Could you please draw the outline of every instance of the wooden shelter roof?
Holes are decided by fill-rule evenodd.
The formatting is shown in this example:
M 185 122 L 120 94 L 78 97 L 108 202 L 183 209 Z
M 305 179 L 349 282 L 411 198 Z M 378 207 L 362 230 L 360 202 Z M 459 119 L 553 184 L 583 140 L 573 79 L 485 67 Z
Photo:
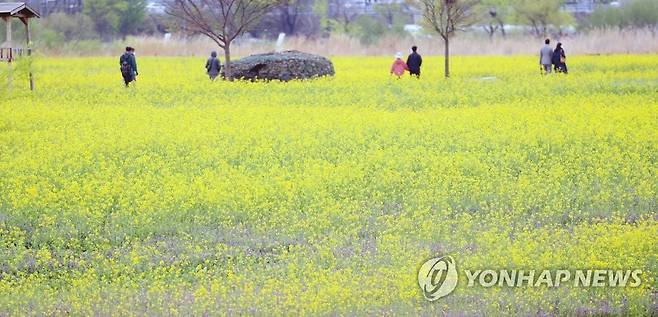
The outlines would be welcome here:
M 6 17 L 31 18 L 40 18 L 40 14 L 23 2 L 18 2 L 16 3 L 0 3 L 0 17 Z

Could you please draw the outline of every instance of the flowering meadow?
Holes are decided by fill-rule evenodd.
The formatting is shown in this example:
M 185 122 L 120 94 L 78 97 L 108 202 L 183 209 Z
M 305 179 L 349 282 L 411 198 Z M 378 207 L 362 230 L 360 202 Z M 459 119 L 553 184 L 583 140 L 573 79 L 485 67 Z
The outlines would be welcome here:
M 443 79 L 441 58 L 426 57 L 421 80 L 389 77 L 390 58 L 334 58 L 337 76 L 301 82 L 210 82 L 205 76 L 203 58 L 138 57 L 140 75 L 134 88 L 123 89 L 117 58 L 47 58 L 35 60 L 37 90 L 31 94 L 19 73 L 12 92 L 2 91 L 0 102 L 0 316 L 39 315 L 392 315 L 658 315 L 658 55 L 622 56 L 570 56 L 569 75 L 540 76 L 536 57 L 454 57 L 451 79 Z M 426 259 L 450 254 L 461 269 L 568 269 L 643 270 L 639 287 L 521 286 L 468 287 L 463 275 L 453 293 L 432 303 L 424 299 L 416 274 Z

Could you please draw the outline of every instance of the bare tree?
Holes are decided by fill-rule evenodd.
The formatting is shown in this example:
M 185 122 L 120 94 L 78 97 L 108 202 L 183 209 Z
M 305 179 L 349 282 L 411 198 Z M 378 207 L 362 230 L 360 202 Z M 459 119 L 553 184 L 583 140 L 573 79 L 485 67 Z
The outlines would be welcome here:
M 443 40 L 444 44 L 444 52 L 445 60 L 444 73 L 446 78 L 449 77 L 449 44 L 450 40 L 457 31 L 465 31 L 466 28 L 472 25 L 476 22 L 477 18 L 476 6 L 479 4 L 480 0 L 420 0 L 423 11 L 423 15 L 426 21 L 440 36 Z
M 505 37 L 506 33 L 503 21 L 497 11 L 495 7 L 491 7 L 486 11 L 487 20 L 486 24 L 482 26 L 489 35 L 490 39 L 493 38 L 494 34 L 500 29 L 502 36 Z
M 247 32 L 257 25 L 262 17 L 278 4 L 278 0 L 169 0 L 167 4 L 167 13 L 181 20 L 182 24 L 187 31 L 200 33 L 208 37 L 224 50 L 225 59 L 224 74 L 225 78 L 232 79 L 230 59 L 230 46 L 233 40 Z
M 549 30 L 549 25 L 555 26 L 559 29 L 561 25 L 567 25 L 573 21 L 573 17 L 569 14 L 560 10 L 560 8 L 564 1 L 562 0 L 544 0 L 540 1 L 532 0 L 514 0 L 513 2 L 514 10 L 517 12 L 518 16 L 532 27 L 535 35 L 539 37 L 547 37 Z
M 509 19 L 513 12 L 513 3 L 509 2 L 517 0 L 481 0 L 480 6 L 482 9 L 482 14 L 485 24 L 485 29 L 491 38 L 499 29 L 502 36 L 506 38 L 505 20 Z

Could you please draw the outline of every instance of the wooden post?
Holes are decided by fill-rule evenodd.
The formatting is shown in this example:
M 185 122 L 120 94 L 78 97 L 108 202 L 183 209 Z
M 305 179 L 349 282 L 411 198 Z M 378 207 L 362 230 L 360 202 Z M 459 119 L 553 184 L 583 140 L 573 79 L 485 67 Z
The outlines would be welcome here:
M 11 17 L 3 17 L 4 20 L 6 25 L 6 43 L 7 43 L 9 47 L 11 47 L 12 39 Z
M 12 40 L 11 17 L 2 17 L 6 25 L 6 43 L 9 48 L 9 53 L 7 61 L 8 61 L 8 74 L 7 79 L 8 91 L 11 92 L 12 88 L 13 74 L 12 63 L 13 55 L 12 44 Z
M 31 50 L 31 34 L 29 26 L 29 18 L 20 18 L 20 20 L 24 23 L 25 27 L 26 37 L 26 46 L 28 62 L 30 87 L 31 91 L 35 91 L 35 88 L 32 69 Z

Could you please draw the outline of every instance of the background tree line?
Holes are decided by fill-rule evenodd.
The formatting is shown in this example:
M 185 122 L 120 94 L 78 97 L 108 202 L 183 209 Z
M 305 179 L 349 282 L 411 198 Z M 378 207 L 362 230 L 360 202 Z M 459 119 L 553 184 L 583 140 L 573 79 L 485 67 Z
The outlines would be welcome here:
M 282 32 L 288 35 L 315 38 L 340 34 L 357 38 L 365 45 L 374 43 L 386 36 L 397 37 L 412 36 L 405 29 L 405 25 L 416 24 L 423 26 L 424 32 L 432 34 L 432 27 L 427 25 L 422 16 L 423 0 L 404 0 L 397 2 L 383 2 L 375 0 L 361 0 L 362 5 L 356 6 L 353 0 L 271 0 L 276 2 L 247 33 L 252 37 L 272 39 Z M 566 0 L 478 0 L 475 7 L 476 19 L 469 29 L 491 36 L 506 36 L 516 33 L 533 34 L 539 37 L 551 34 L 604 28 L 613 29 L 646 28 L 655 33 L 658 28 L 658 0 L 620 0 L 616 6 L 609 6 L 611 0 L 596 0 L 596 8 L 589 16 L 575 16 L 561 9 Z M 107 42 L 133 35 L 152 35 L 161 36 L 165 33 L 182 33 L 186 28 L 180 21 L 163 12 L 154 12 L 147 10 L 147 0 L 83 0 L 83 10 L 76 14 L 54 13 L 38 21 L 35 31 L 37 41 L 46 46 L 57 46 L 64 42 L 79 41 L 98 41 Z M 20 39 L 22 35 L 18 30 L 15 37 Z M 0 32 L 4 33 L 4 26 L 0 24 Z

